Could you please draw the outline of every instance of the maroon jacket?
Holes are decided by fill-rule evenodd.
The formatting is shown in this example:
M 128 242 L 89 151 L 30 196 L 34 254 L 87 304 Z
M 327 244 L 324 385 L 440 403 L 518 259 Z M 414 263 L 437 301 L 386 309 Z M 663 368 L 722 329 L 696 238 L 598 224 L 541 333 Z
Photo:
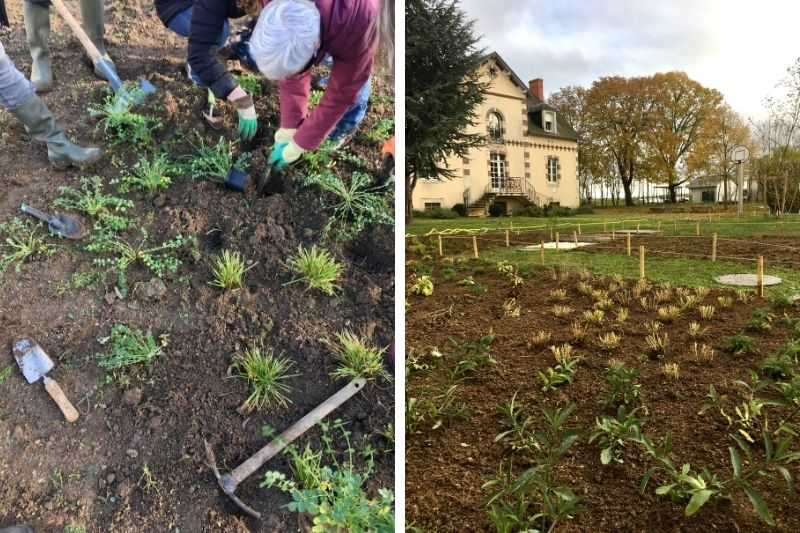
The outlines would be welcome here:
M 319 146 L 354 102 L 359 91 L 369 78 L 378 42 L 377 27 L 380 0 L 313 0 L 321 15 L 321 45 L 316 61 L 320 61 L 327 55 L 332 56 L 334 63 L 328 85 L 319 105 L 309 115 L 308 110 L 311 76 L 310 70 L 283 80 L 280 84 L 280 119 L 282 128 L 298 128 L 293 140 L 303 149 L 312 150 Z

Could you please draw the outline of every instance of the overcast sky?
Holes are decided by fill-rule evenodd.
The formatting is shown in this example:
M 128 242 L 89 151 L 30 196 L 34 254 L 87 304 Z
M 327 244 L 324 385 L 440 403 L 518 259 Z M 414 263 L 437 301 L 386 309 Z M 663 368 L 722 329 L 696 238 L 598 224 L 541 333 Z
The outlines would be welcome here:
M 484 36 L 482 44 L 489 51 L 497 51 L 524 81 L 538 77 L 543 77 L 546 95 L 565 85 L 589 85 L 598 77 L 611 75 L 636 76 L 679 69 L 704 85 L 721 91 L 730 105 L 743 116 L 756 118 L 761 115 L 763 97 L 777 93 L 775 86 L 800 53 L 800 0 L 760 0 L 756 2 L 737 0 L 462 0 L 462 8 L 477 21 L 477 31 Z

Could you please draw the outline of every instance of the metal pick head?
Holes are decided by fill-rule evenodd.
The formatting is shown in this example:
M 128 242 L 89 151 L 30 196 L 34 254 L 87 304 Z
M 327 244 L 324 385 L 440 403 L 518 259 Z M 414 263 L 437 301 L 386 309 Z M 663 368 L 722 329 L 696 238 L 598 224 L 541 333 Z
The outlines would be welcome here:
M 54 363 L 47 354 L 43 351 L 39 345 L 30 339 L 25 338 L 14 343 L 13 350 L 14 356 L 25 378 L 29 383 L 33 383 L 37 381 L 45 375 L 54 367 Z

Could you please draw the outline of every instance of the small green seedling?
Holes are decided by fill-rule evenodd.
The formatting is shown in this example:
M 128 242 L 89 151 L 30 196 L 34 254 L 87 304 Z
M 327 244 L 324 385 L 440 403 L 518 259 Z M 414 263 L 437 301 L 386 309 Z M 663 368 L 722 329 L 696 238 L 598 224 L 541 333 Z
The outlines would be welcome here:
M 369 130 L 365 131 L 362 135 L 368 142 L 379 143 L 389 139 L 394 133 L 394 128 L 395 124 L 393 118 L 382 118 L 376 122 L 374 126 Z
M 123 98 L 111 92 L 106 96 L 101 106 L 89 106 L 90 115 L 99 119 L 98 127 L 102 126 L 105 134 L 112 144 L 129 144 L 141 148 L 152 145 L 154 141 L 154 134 L 162 125 L 158 119 L 133 112 L 132 108 L 136 99 L 136 93 L 142 91 L 138 87 L 130 86 L 126 88 L 127 95 Z
M 13 264 L 15 264 L 15 272 L 20 272 L 23 263 L 35 256 L 49 256 L 55 253 L 55 246 L 45 242 L 44 238 L 39 232 L 36 226 L 26 221 L 15 218 L 10 221 L 0 225 L 0 235 L 5 236 L 4 242 L 0 242 L 0 277 Z
M 119 188 L 120 192 L 126 193 L 133 189 L 138 190 L 142 190 L 150 194 L 153 194 L 160 190 L 168 188 L 171 184 L 173 178 L 178 176 L 181 170 L 179 166 L 169 160 L 166 154 L 162 153 L 157 155 L 150 159 L 145 156 L 141 158 L 134 168 L 132 173 L 121 177 Z
M 115 324 L 112 329 L 110 336 L 98 340 L 101 345 L 109 344 L 110 349 L 108 353 L 98 355 L 98 364 L 109 371 L 134 364 L 144 364 L 148 366 L 162 353 L 162 349 L 168 345 L 168 336 L 164 335 L 160 336 L 157 342 L 151 332 L 144 333 L 140 330 L 121 324 Z
M 288 406 L 292 402 L 288 395 L 292 392 L 292 388 L 286 383 L 289 379 L 301 375 L 296 373 L 290 373 L 294 363 L 288 358 L 277 356 L 270 350 L 265 350 L 260 343 L 246 348 L 244 353 L 236 356 L 234 364 L 240 371 L 239 377 L 246 379 L 251 385 L 251 393 L 242 405 L 243 410 L 247 411 L 269 409 Z
M 426 275 L 421 275 L 416 277 L 416 278 L 409 291 L 413 294 L 425 296 L 431 296 L 434 291 L 434 285 L 432 280 L 430 276 Z
M 0 385 L 2 385 L 11 374 L 13 370 L 11 364 L 0 370 Z
M 223 182 L 226 178 L 230 169 L 235 168 L 241 170 L 246 170 L 252 157 L 248 151 L 235 157 L 235 143 L 220 138 L 216 145 L 206 145 L 201 137 L 200 143 L 187 166 L 190 176 L 194 179 L 210 179 L 217 182 Z
M 326 339 L 325 341 L 337 358 L 339 366 L 330 375 L 336 379 L 342 378 L 349 379 L 361 377 L 369 380 L 382 377 L 389 381 L 390 377 L 383 365 L 383 356 L 387 348 L 378 348 L 369 344 L 367 340 L 349 331 L 345 330 L 336 334 L 337 343 Z
M 244 273 L 255 266 L 255 263 L 246 269 L 240 252 L 230 252 L 225 249 L 220 256 L 216 258 L 213 268 L 213 280 L 209 283 L 213 286 L 228 290 L 234 290 L 242 287 Z
M 234 78 L 237 84 L 249 94 L 253 96 L 261 96 L 263 93 L 262 79 L 257 75 L 249 73 L 244 73 L 239 75 L 235 75 Z
M 288 283 L 294 283 L 300 281 L 304 282 L 310 289 L 318 289 L 327 295 L 332 296 L 339 287 L 336 283 L 341 275 L 343 268 L 328 251 L 313 246 L 309 250 L 300 245 L 295 255 L 289 258 L 287 265 L 298 277 Z

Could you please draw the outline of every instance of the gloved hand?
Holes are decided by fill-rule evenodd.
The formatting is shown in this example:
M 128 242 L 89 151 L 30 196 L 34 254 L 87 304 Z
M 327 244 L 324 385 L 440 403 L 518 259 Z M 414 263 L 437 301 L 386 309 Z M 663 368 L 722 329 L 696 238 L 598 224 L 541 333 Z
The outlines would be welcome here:
M 239 85 L 228 95 L 228 100 L 236 107 L 239 120 L 239 127 L 238 129 L 240 137 L 244 140 L 251 140 L 255 135 L 258 128 L 257 116 L 252 97 L 245 92 Z
M 279 170 L 282 170 L 299 159 L 305 151 L 292 140 L 285 142 L 277 142 L 277 133 L 276 135 L 276 142 L 272 149 L 268 162 Z

